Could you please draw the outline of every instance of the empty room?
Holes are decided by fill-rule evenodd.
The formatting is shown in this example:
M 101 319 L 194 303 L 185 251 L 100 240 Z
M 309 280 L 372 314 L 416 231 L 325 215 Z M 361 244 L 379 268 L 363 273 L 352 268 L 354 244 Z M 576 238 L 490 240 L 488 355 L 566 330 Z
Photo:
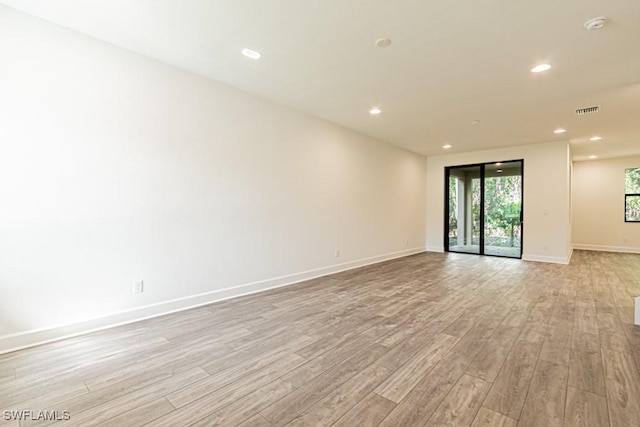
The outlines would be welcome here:
M 0 427 L 60 426 L 637 426 L 640 421 L 640 2 L 636 0 L 512 2 L 244 0 L 0 0 Z

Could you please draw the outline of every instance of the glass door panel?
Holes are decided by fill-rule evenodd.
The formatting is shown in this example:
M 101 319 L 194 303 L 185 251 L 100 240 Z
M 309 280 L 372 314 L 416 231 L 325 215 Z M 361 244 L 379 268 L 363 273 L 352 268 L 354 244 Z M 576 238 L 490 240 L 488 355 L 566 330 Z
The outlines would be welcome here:
M 456 167 L 448 169 L 448 205 L 447 209 L 448 229 L 446 245 L 448 251 L 479 254 L 481 247 L 481 226 L 480 222 L 481 206 L 481 166 L 471 166 L 467 167 Z
M 484 196 L 484 254 L 520 258 L 522 245 L 522 161 L 502 162 L 485 165 Z

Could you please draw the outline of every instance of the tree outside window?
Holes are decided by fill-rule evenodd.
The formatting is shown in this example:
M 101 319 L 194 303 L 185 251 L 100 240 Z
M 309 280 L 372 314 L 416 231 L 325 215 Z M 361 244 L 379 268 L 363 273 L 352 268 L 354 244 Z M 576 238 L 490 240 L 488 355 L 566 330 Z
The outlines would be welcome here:
M 625 222 L 640 222 L 640 168 L 631 168 L 625 170 Z

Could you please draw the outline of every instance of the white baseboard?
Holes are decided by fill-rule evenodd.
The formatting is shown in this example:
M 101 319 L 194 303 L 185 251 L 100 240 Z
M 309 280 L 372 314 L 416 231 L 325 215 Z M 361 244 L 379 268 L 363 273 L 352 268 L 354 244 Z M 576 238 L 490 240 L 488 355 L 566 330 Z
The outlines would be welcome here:
M 630 247 L 605 246 L 600 245 L 580 244 L 574 244 L 572 248 L 579 250 L 586 250 L 595 251 L 612 252 L 627 253 L 640 254 L 640 248 Z
M 251 294 L 290 285 L 315 278 L 398 258 L 425 252 L 424 246 L 373 257 L 320 268 L 265 280 L 181 298 L 127 310 L 80 322 L 48 328 L 36 329 L 8 335 L 0 336 L 0 354 L 8 353 L 14 351 L 84 334 L 110 328 L 201 306 L 228 299 Z
M 543 262 L 550 263 L 565 264 L 569 264 L 571 258 L 573 253 L 573 248 L 570 249 L 566 257 L 554 257 L 538 255 L 528 254 L 522 254 L 522 260 L 527 261 Z M 426 250 L 429 252 L 444 252 L 444 247 L 440 247 L 428 246 Z
M 572 253 L 572 249 L 569 254 L 565 257 L 554 257 L 546 256 L 531 254 L 523 254 L 522 260 L 527 261 L 542 262 L 549 263 L 562 264 L 566 265 L 569 264 Z

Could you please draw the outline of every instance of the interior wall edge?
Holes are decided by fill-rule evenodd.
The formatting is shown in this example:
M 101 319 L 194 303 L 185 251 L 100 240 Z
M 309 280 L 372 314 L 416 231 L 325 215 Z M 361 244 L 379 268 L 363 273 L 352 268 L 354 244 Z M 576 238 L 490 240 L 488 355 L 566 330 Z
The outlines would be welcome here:
M 573 257 L 574 249 L 575 249 L 573 245 L 571 244 L 569 248 L 568 254 L 567 257 L 567 263 L 568 265 L 571 261 L 572 255 Z
M 6 335 L 0 337 L 0 355 L 60 340 L 90 333 L 190 309 L 226 300 L 300 283 L 304 281 L 374 264 L 426 252 L 426 247 L 418 247 L 377 256 L 293 274 L 255 282 L 167 301 L 110 314 L 99 318 L 91 319 L 71 324 L 27 331 Z

